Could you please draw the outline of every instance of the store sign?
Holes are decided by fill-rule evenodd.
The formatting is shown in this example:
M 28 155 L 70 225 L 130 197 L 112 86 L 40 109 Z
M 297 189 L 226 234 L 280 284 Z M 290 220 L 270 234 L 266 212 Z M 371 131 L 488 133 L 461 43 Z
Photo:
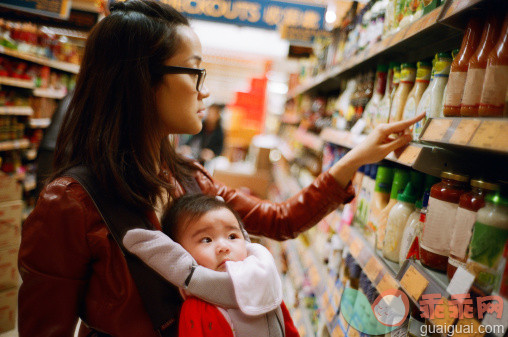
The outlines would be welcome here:
M 267 29 L 276 30 L 278 26 L 282 25 L 312 29 L 323 29 L 324 18 L 326 7 L 306 5 L 298 3 L 268 0 L 159 0 L 159 1 L 170 5 L 188 17 L 198 19 L 228 23 L 243 26 L 249 26 Z
M 52 17 L 62 19 L 66 19 L 68 18 L 71 6 L 71 0 L 1 0 L 0 3 L 1 6 L 12 8 L 18 10 L 29 12 L 40 15 Z
M 331 33 L 327 31 L 322 30 L 310 29 L 299 27 L 287 26 L 283 26 L 280 31 L 282 39 L 286 39 L 295 44 L 312 44 L 316 41 L 320 39 L 326 39 L 331 37 Z

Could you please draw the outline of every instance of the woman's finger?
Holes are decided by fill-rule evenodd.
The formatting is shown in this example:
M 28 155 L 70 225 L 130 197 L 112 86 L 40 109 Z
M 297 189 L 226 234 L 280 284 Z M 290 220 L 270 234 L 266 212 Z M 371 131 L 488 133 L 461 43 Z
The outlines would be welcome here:
M 387 133 L 394 133 L 402 131 L 425 117 L 425 113 L 423 113 L 411 119 L 392 123 L 388 124 L 386 129 L 385 129 Z
M 412 136 L 407 134 L 405 134 L 392 141 L 380 146 L 387 152 L 385 153 L 389 153 L 407 144 L 412 140 Z

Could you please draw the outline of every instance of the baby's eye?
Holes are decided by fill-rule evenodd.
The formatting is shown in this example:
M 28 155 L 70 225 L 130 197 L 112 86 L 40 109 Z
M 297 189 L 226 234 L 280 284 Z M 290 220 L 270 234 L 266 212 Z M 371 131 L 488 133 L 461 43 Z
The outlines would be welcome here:
M 239 238 L 238 234 L 234 233 L 233 233 L 229 235 L 229 239 L 231 239 L 231 240 Z
M 201 239 L 200 242 L 203 243 L 208 243 L 212 242 L 211 238 L 207 237 L 205 237 Z

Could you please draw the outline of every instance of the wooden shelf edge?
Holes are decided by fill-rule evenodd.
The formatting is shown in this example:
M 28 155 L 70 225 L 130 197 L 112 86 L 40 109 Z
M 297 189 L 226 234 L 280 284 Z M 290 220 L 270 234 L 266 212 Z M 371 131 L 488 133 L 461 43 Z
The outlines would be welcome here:
M 0 46 L 0 54 L 2 54 L 25 60 L 31 62 L 51 67 L 52 68 L 64 71 L 78 75 L 80 66 L 72 63 L 58 61 L 45 58 L 29 54 L 24 53 L 14 50 Z

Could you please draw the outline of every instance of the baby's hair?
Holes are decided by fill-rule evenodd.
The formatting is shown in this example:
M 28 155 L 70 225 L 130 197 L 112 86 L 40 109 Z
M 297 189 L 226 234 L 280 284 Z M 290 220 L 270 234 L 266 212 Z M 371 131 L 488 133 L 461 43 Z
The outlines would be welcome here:
M 178 235 L 181 230 L 190 223 L 198 219 L 206 213 L 218 209 L 224 208 L 230 211 L 235 216 L 238 221 L 239 226 L 245 239 L 247 240 L 242 221 L 238 213 L 222 200 L 214 196 L 199 194 L 188 194 L 174 200 L 172 204 L 166 209 L 162 217 L 161 223 L 163 232 L 175 241 L 178 241 Z

